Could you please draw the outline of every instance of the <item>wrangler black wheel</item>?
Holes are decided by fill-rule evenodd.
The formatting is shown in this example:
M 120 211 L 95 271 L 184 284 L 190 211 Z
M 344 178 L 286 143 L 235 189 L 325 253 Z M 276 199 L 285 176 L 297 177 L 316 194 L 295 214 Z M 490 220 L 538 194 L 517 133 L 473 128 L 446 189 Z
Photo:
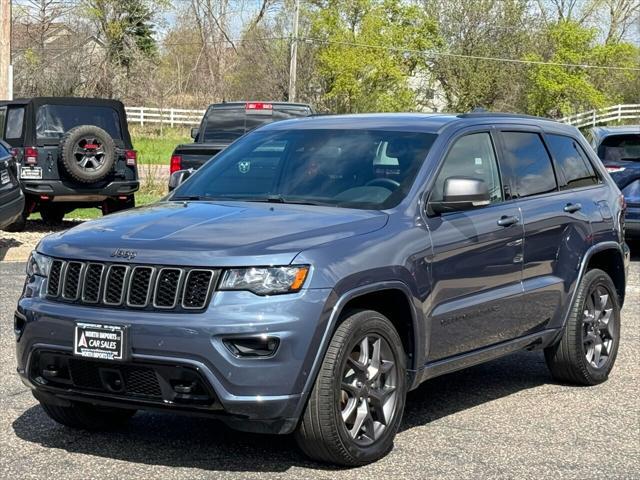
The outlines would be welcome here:
M 348 466 L 362 465 L 376 460 L 387 454 L 393 446 L 393 440 L 401 422 L 404 407 L 406 390 L 405 355 L 400 338 L 394 327 L 386 317 L 376 311 L 359 311 L 351 314 L 340 324 L 333 336 L 296 435 L 299 446 L 309 456 L 318 460 Z
M 116 145 L 110 135 L 104 130 L 98 127 L 90 125 L 83 125 L 71 129 L 66 133 L 61 142 L 61 158 L 65 171 L 75 180 L 82 183 L 93 183 L 104 179 L 113 169 L 116 158 Z

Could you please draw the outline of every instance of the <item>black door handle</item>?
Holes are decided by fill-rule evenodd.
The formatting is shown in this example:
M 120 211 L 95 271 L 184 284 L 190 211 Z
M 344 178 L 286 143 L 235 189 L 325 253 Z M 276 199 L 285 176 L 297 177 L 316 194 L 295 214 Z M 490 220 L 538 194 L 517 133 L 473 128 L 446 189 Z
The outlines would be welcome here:
M 566 205 L 565 204 L 564 210 L 565 212 L 570 213 L 574 213 L 580 210 L 582 207 L 580 203 L 574 203 L 576 204 L 570 203 Z
M 497 221 L 497 225 L 505 227 L 510 226 L 515 224 L 519 221 L 518 217 L 514 216 L 503 216 Z

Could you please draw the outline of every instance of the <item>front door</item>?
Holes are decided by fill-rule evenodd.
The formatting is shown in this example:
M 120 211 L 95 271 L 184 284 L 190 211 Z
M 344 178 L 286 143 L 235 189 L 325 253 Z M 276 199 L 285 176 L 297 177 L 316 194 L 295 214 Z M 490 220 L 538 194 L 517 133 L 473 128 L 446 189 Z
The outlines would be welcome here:
M 431 331 L 428 361 L 434 361 L 487 346 L 514 338 L 520 330 L 522 287 L 523 228 L 521 214 L 515 202 L 506 201 L 495 149 L 493 135 L 488 131 L 467 133 L 455 140 L 446 157 L 430 195 L 430 201 L 441 201 L 446 178 L 460 176 L 473 177 L 485 181 L 490 192 L 491 202 L 488 206 L 428 217 L 427 222 L 433 245 L 432 271 L 433 288 L 426 312 L 431 322 Z

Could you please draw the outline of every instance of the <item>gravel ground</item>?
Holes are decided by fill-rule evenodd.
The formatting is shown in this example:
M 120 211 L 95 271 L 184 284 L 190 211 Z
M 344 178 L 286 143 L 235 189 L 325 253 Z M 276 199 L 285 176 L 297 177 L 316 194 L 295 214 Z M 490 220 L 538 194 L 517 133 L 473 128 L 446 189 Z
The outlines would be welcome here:
M 71 430 L 51 422 L 16 376 L 11 316 L 24 279 L 22 263 L 0 262 L 0 353 L 5 360 L 0 366 L 0 470 L 5 478 L 61 478 L 86 479 L 159 478 L 186 479 L 215 478 L 325 478 L 329 479 L 428 478 L 572 478 L 640 479 L 640 313 L 640 257 L 632 263 L 622 321 L 622 338 L 617 363 L 609 381 L 593 388 L 579 388 L 553 383 L 540 353 L 523 353 L 429 381 L 409 395 L 404 421 L 392 453 L 378 463 L 357 469 L 340 470 L 310 462 L 299 453 L 290 437 L 265 436 L 236 433 L 217 422 L 195 418 L 139 412 L 125 430 L 109 433 L 90 433 Z
M 61 225 L 55 227 L 47 225 L 41 220 L 28 220 L 25 230 L 21 232 L 8 232 L 0 230 L 0 261 L 25 261 L 28 257 L 29 253 L 33 250 L 41 238 L 46 235 L 53 232 L 68 229 L 83 222 L 79 220 L 64 220 Z

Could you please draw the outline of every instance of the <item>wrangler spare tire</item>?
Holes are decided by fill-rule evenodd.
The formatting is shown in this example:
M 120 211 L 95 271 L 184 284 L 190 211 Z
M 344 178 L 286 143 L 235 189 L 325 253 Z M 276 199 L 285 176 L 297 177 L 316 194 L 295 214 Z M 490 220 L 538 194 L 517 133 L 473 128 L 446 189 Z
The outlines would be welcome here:
M 61 140 L 60 153 L 62 164 L 67 173 L 75 180 L 82 183 L 93 183 L 104 179 L 113 169 L 116 158 L 116 147 L 113 139 L 106 131 L 98 127 L 90 125 L 84 125 L 70 129 Z

